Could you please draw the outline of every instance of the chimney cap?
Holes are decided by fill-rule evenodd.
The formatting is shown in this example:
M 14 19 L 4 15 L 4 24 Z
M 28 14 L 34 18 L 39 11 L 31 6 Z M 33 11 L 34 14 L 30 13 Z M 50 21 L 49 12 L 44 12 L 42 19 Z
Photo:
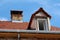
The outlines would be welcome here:
M 11 14 L 18 14 L 18 13 L 22 14 L 23 11 L 17 10 L 11 10 Z

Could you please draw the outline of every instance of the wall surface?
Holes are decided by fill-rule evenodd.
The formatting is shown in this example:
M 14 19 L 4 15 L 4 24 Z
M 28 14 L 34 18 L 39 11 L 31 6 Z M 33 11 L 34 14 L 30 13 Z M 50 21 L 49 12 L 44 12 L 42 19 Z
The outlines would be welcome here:
M 42 33 L 19 33 L 20 34 L 19 37 L 20 36 L 19 40 L 60 40 L 60 34 L 54 34 Z M 18 33 L 0 33 L 0 40 L 18 40 L 18 39 Z

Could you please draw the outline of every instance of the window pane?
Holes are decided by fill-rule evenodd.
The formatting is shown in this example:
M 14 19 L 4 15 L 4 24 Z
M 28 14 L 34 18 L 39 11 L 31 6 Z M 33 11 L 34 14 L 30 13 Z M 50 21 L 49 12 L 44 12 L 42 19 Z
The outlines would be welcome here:
M 39 21 L 39 30 L 44 30 L 44 28 L 43 21 Z

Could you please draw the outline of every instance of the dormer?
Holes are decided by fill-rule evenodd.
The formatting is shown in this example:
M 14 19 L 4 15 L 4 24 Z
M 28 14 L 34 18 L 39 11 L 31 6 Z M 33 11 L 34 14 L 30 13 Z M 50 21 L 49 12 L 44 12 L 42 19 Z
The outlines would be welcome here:
M 11 10 L 11 21 L 14 22 L 19 22 L 19 23 L 23 22 L 22 19 L 23 18 L 22 11 Z
M 45 12 L 43 8 L 40 8 L 40 9 L 33 14 L 32 14 L 29 24 L 28 29 L 41 31 L 46 31 L 50 30 L 51 26 L 50 27 L 50 22 L 51 16 L 46 12 Z

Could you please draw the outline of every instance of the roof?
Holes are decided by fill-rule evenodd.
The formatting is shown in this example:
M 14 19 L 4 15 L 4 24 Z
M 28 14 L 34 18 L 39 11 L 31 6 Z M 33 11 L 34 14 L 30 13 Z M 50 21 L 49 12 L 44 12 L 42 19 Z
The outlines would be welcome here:
M 23 30 L 27 30 L 29 23 L 30 22 L 27 22 L 17 23 L 9 21 L 0 21 L 0 29 L 12 29 Z M 60 31 L 60 28 L 54 27 L 56 26 L 51 26 L 51 31 Z
M 29 29 L 31 24 L 34 17 L 34 15 L 35 15 L 39 12 L 41 11 L 45 13 L 47 16 L 51 18 L 52 17 L 48 14 L 46 14 L 48 13 L 44 11 L 43 8 L 41 8 L 33 14 L 32 15 L 30 21 L 31 22 L 25 22 L 19 23 L 8 21 L 0 21 L 0 29 L 14 29 L 25 30 Z M 59 28 L 52 26 L 51 27 L 51 31 L 59 31 L 60 29 L 60 28 Z
M 51 31 L 60 31 L 60 28 L 53 26 L 51 26 Z
M 26 30 L 28 26 L 29 23 L 27 22 L 18 23 L 14 22 L 6 21 L 0 21 L 0 29 L 15 29 Z
M 39 13 L 40 12 L 44 12 L 42 13 L 46 14 L 46 16 L 50 17 L 51 19 L 51 17 L 43 8 L 39 8 L 35 13 L 32 14 L 35 15 Z

